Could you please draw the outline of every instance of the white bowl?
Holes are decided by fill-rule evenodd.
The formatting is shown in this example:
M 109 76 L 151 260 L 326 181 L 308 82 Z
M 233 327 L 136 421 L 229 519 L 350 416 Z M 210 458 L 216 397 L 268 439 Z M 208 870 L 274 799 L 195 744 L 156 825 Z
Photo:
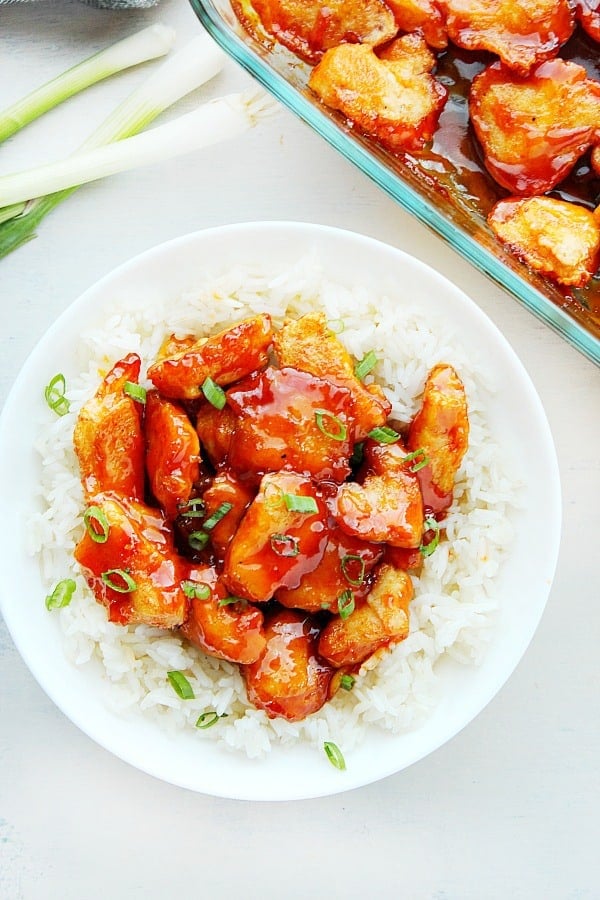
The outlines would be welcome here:
M 443 745 L 481 711 L 511 675 L 535 632 L 549 593 L 558 554 L 561 513 L 558 467 L 553 442 L 543 408 L 528 375 L 504 337 L 474 303 L 436 272 L 396 249 L 357 234 L 309 224 L 275 222 L 226 226 L 185 236 L 148 251 L 110 273 L 73 303 L 40 341 L 17 378 L 0 419 L 0 479 L 1 533 L 0 598 L 2 613 L 16 645 L 35 678 L 60 709 L 92 739 L 128 763 L 163 780 L 204 793 L 240 799 L 283 800 L 321 796 L 348 790 L 397 772 Z M 75 667 L 66 659 L 56 618 L 44 606 L 46 590 L 37 567 L 26 551 L 26 521 L 36 506 L 35 492 L 41 465 L 34 449 L 35 427 L 44 406 L 41 388 L 55 371 L 76 375 L 75 350 L 80 333 L 118 297 L 141 296 L 161 300 L 190 289 L 204 267 L 223 269 L 238 262 L 289 264 L 316 250 L 328 278 L 377 288 L 395 281 L 420 306 L 434 310 L 459 328 L 462 346 L 483 358 L 491 378 L 503 388 L 490 401 L 489 418 L 523 456 L 532 461 L 520 500 L 523 505 L 516 518 L 517 535 L 497 582 L 500 610 L 493 638 L 482 665 L 474 667 L 446 664 L 440 669 L 441 699 L 433 714 L 417 729 L 395 736 L 374 729 L 360 746 L 349 754 L 344 773 L 324 762 L 324 756 L 305 746 L 276 747 L 268 757 L 259 761 L 221 749 L 215 742 L 200 742 L 187 733 L 165 734 L 152 722 L 122 718 L 105 707 L 98 670 Z

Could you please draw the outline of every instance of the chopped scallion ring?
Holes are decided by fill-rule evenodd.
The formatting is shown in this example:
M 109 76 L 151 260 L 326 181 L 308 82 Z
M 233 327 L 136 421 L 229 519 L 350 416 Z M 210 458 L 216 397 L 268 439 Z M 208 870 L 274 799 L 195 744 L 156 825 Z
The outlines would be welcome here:
M 191 599 L 207 600 L 211 595 L 211 590 L 208 584 L 200 582 L 196 582 L 189 580 L 181 582 L 181 587 L 185 596 Z
M 225 515 L 233 508 L 233 504 L 229 502 L 222 502 L 211 516 L 204 521 L 203 525 L 203 529 L 207 531 L 211 531 Z
M 412 465 L 408 467 L 410 472 L 415 473 L 429 464 L 430 460 L 423 448 L 420 448 L 408 454 L 402 459 L 403 464 L 414 461 Z
M 345 323 L 343 319 L 335 319 L 333 320 L 329 320 L 327 324 L 330 331 L 331 331 L 335 334 L 341 334 L 345 329 Z
M 284 493 L 283 498 L 286 507 L 288 511 L 303 513 L 314 513 L 318 512 L 318 506 L 316 501 L 313 497 L 307 496 Z
M 274 509 L 280 506 L 284 501 L 285 496 L 283 490 L 278 485 L 268 482 L 265 486 L 263 497 L 265 505 L 270 509 Z
M 185 700 L 194 699 L 195 695 L 192 686 L 184 674 L 180 671 L 175 670 L 167 672 L 167 677 L 176 694 L 182 699 Z
M 134 382 L 126 381 L 123 387 L 123 391 L 134 400 L 142 404 L 146 404 L 146 399 L 147 393 L 146 388 Z
M 196 722 L 196 727 L 200 729 L 207 729 L 214 725 L 221 717 L 227 717 L 226 713 L 219 715 L 216 711 L 212 710 L 203 713 L 199 716 Z
M 387 426 L 380 426 L 382 427 L 377 427 L 368 433 L 369 437 L 379 443 L 384 444 L 390 444 L 396 442 L 401 435 L 393 429 Z
M 353 451 L 349 461 L 351 466 L 355 468 L 361 465 L 363 461 L 364 457 L 364 442 L 359 442 L 354 445 Z
M 51 380 L 44 390 L 44 397 L 50 409 L 60 416 L 66 415 L 70 409 L 70 401 L 65 397 L 66 387 L 66 383 L 65 376 L 61 373 L 57 373 Z
M 218 385 L 209 377 L 207 377 L 201 387 L 202 392 L 209 403 L 219 410 L 223 409 L 226 403 L 226 395 L 223 389 Z
M 342 620 L 346 619 L 351 615 L 355 608 L 354 596 L 351 590 L 347 589 L 338 598 L 338 612 Z
M 339 417 L 324 409 L 317 409 L 315 412 L 315 420 L 318 428 L 325 436 L 337 441 L 342 441 L 346 439 L 347 433 L 347 427 Z M 326 420 L 332 423 L 335 430 L 331 430 L 326 424 Z
M 76 582 L 72 579 L 63 579 L 57 583 L 53 590 L 45 599 L 46 609 L 51 610 L 65 607 L 69 605 L 76 588 Z
M 240 602 L 245 603 L 244 599 L 237 596 L 232 595 L 221 599 L 218 603 L 218 607 L 222 607 L 234 604 Z
M 108 539 L 110 528 L 107 518 L 101 507 L 93 505 L 86 509 L 83 519 L 88 534 L 92 541 L 99 543 L 105 543 Z
M 105 571 L 101 575 L 101 579 L 104 584 L 113 590 L 119 593 L 129 593 L 134 591 L 138 588 L 135 580 L 131 577 L 127 571 L 121 568 L 116 568 Z
M 194 550 L 199 551 L 205 548 L 209 541 L 210 537 L 208 533 L 202 530 L 191 532 L 188 536 L 188 545 Z
M 189 500 L 178 504 L 179 515 L 189 518 L 203 517 L 205 512 L 205 502 L 200 498 L 193 498 Z
M 434 531 L 434 537 L 426 543 L 422 542 L 419 547 L 419 550 L 424 557 L 428 557 L 432 555 L 439 543 L 440 537 L 440 533 L 439 524 L 435 518 L 428 516 L 424 522 L 424 535 L 430 531 Z
M 341 675 L 340 683 L 340 687 L 346 691 L 350 691 L 352 690 L 356 680 L 354 676 L 347 674 Z
M 369 351 L 355 367 L 354 372 L 355 376 L 361 381 L 370 373 L 377 363 L 377 357 L 374 351 Z
M 365 561 L 358 554 L 345 554 L 341 561 L 341 566 L 342 572 L 346 580 L 353 586 L 359 586 L 363 584 L 365 577 Z
M 282 557 L 296 557 L 299 553 L 299 538 L 286 534 L 275 533 L 270 535 L 270 542 L 272 550 L 278 555 Z
M 334 742 L 324 741 L 323 748 L 329 760 L 333 766 L 340 770 L 346 770 L 346 765 L 345 760 L 341 751 L 337 745 Z

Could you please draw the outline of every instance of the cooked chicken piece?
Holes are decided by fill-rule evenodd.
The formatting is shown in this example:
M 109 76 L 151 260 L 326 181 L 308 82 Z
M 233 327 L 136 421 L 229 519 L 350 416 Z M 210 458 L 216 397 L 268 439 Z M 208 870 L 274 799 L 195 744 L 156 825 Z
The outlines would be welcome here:
M 173 520 L 178 515 L 180 504 L 190 498 L 194 483 L 198 480 L 200 468 L 199 464 L 200 452 L 198 436 L 186 413 L 174 403 L 161 397 L 156 391 L 148 391 L 146 398 L 146 408 L 144 422 L 146 445 L 146 468 L 152 493 L 164 511 L 168 519 Z
M 468 50 L 486 50 L 498 55 L 507 67 L 525 76 L 534 65 L 556 55 L 560 47 L 569 39 L 575 27 L 574 16 L 569 0 L 443 0 L 446 11 L 448 36 L 455 44 Z
M 171 530 L 160 512 L 137 501 L 118 497 L 114 494 L 102 493 L 91 498 L 85 515 L 86 531 L 75 549 L 74 554 L 97 601 L 107 607 L 109 620 L 123 624 L 143 624 L 170 629 L 179 625 L 185 620 L 187 601 L 181 587 L 183 576 L 183 561 L 175 552 Z
M 393 62 L 378 58 L 370 46 L 345 44 L 329 50 L 311 73 L 309 85 L 326 105 L 343 113 L 363 132 L 377 139 L 392 152 L 421 149 L 432 137 L 447 96 L 447 89 L 429 73 L 434 63 L 423 68 L 423 54 L 414 50 L 414 35 L 407 35 L 396 42 Z
M 117 363 L 106 376 L 94 396 L 82 406 L 74 430 L 74 448 L 78 459 L 83 489 L 87 498 L 103 491 L 112 491 L 125 497 L 140 499 L 144 493 L 144 441 L 141 423 L 141 405 L 124 391 L 128 383 L 137 384 L 142 360 L 135 354 L 129 354 Z
M 411 453 L 421 449 L 429 460 L 429 464 L 418 472 L 418 476 L 426 478 L 432 491 L 439 495 L 444 503 L 452 496 L 455 477 L 468 446 L 469 430 L 468 409 L 464 385 L 452 366 L 442 363 L 432 367 L 426 381 L 421 406 L 410 426 L 407 443 Z M 436 503 L 424 494 L 425 505 L 436 509 Z
M 196 419 L 196 430 L 203 448 L 212 465 L 216 468 L 226 460 L 235 428 L 236 416 L 229 405 L 225 405 L 222 409 L 218 409 L 208 403 L 202 405 L 198 411 Z
M 535 270 L 562 284 L 581 287 L 587 283 L 597 270 L 600 263 L 600 219 L 591 211 L 575 204 L 544 196 L 521 199 L 503 200 L 496 204 L 488 217 L 488 223 L 499 239 L 520 259 Z
M 229 454 L 229 465 L 240 474 L 254 473 L 258 475 L 286 468 L 321 479 L 343 481 L 350 473 L 349 458 L 352 451 L 352 398 L 349 390 L 324 379 L 292 368 L 276 369 L 270 367 L 263 372 L 246 379 L 228 391 L 228 403 L 237 417 Z
M 240 668 L 245 681 L 249 700 L 258 708 L 264 710 L 270 718 L 280 716 L 290 721 L 300 721 L 321 708 L 328 698 L 328 691 L 333 669 L 317 656 L 317 645 L 319 630 L 308 614 L 285 610 L 274 615 L 265 625 L 266 647 L 259 659 L 253 664 Z
M 247 319 L 208 338 L 199 340 L 193 345 L 155 363 L 148 369 L 148 376 L 163 396 L 173 399 L 194 399 L 202 396 L 202 386 L 208 377 L 218 385 L 225 386 L 239 380 L 249 374 L 266 366 L 268 358 L 267 353 L 272 337 L 271 321 L 269 315 L 259 315 Z
M 412 581 L 406 572 L 385 564 L 380 567 L 374 584 L 363 605 L 357 606 L 347 618 L 335 617 L 324 628 L 319 639 L 318 652 L 321 657 L 335 667 L 355 666 L 363 662 L 380 648 L 405 639 L 409 631 L 409 605 L 413 595 Z
M 582 27 L 593 40 L 600 43 L 600 0 L 574 0 L 575 14 Z
M 365 476 L 361 483 L 348 482 L 341 486 L 333 507 L 333 514 L 340 527 L 347 533 L 367 541 L 387 543 L 395 547 L 412 548 L 419 547 L 422 537 L 424 516 L 422 495 L 417 477 L 403 461 L 407 453 L 400 443 L 388 444 L 377 444 L 370 440 L 365 443 Z
M 166 337 L 162 343 L 156 356 L 156 362 L 175 355 L 192 347 L 198 340 L 192 335 L 186 335 L 178 338 L 174 333 Z
M 290 472 L 280 472 L 264 476 L 257 496 L 247 510 L 228 548 L 224 565 L 224 579 L 232 594 L 254 601 L 268 601 L 280 589 L 297 587 L 303 576 L 317 566 L 323 555 L 327 541 L 326 510 L 322 499 L 316 495 L 310 479 Z M 305 507 L 308 511 L 296 511 L 295 507 Z
M 443 49 L 447 46 L 448 40 L 447 31 L 443 9 L 443 3 L 435 0 L 386 0 L 387 4 L 393 12 L 400 31 L 410 33 L 420 31 L 428 45 L 436 49 Z
M 496 181 L 514 194 L 527 195 L 542 194 L 556 186 L 567 174 L 590 145 L 600 141 L 600 83 L 589 78 L 584 68 L 571 62 L 555 59 L 540 64 L 525 78 L 516 76 L 500 63 L 494 63 L 475 78 L 471 89 L 469 104 L 471 119 L 477 136 L 483 148 L 485 165 Z
M 297 55 L 311 63 L 318 62 L 324 50 L 345 42 L 370 44 L 375 46 L 390 40 L 398 30 L 392 13 L 383 0 L 331 0 L 325 3 L 318 0 L 233 0 L 232 4 L 237 16 L 247 29 L 254 33 L 260 30 L 259 23 L 266 32 Z
M 316 613 L 323 609 L 337 614 L 339 598 L 350 588 L 357 600 L 365 597 L 370 588 L 369 574 L 382 555 L 383 549 L 378 545 L 366 543 L 346 534 L 334 524 L 329 530 L 327 543 L 323 557 L 315 569 L 304 575 L 298 587 L 293 589 L 280 589 L 277 593 L 277 600 L 284 606 Z
M 254 663 L 264 651 L 266 644 L 263 626 L 263 613 L 255 607 L 244 602 L 228 603 L 229 593 L 214 568 L 206 566 L 192 566 L 186 574 L 186 580 L 182 583 L 190 596 L 189 614 L 180 631 L 183 635 L 210 656 L 240 664 Z
M 219 515 L 218 511 L 226 508 L 226 512 L 210 530 L 210 542 L 217 556 L 222 559 L 232 539 L 247 508 L 254 498 L 257 491 L 250 485 L 242 481 L 232 472 L 227 470 L 218 472 L 202 496 L 205 506 L 205 521 Z M 199 528 L 204 527 L 200 523 Z
M 328 380 L 348 388 L 351 394 L 352 414 L 354 419 L 353 434 L 354 440 L 360 441 L 374 428 L 384 424 L 391 410 L 391 406 L 380 387 L 374 384 L 366 386 L 355 376 L 353 358 L 328 326 L 326 316 L 318 311 L 304 315 L 297 320 L 287 319 L 282 329 L 274 332 L 273 345 L 280 367 L 291 367 Z

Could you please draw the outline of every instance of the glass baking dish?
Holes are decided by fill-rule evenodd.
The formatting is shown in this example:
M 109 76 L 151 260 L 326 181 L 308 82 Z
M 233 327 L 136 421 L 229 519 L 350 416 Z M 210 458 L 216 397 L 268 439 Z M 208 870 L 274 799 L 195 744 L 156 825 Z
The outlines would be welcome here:
M 450 98 L 440 120 L 440 132 L 430 152 L 393 155 L 382 149 L 372 140 L 355 132 L 342 116 L 323 107 L 307 86 L 310 67 L 265 35 L 253 36 L 241 26 L 228 0 L 189 0 L 203 25 L 222 48 L 268 90 L 411 213 L 445 239 L 456 251 L 518 299 L 521 303 L 590 359 L 600 366 L 600 280 L 596 277 L 583 290 L 561 289 L 532 272 L 502 248 L 490 231 L 485 220 L 485 212 L 501 194 L 490 187 L 493 183 L 481 165 L 477 165 L 475 154 L 462 165 L 448 155 L 448 135 L 460 136 L 458 143 L 472 142 L 468 125 L 464 87 L 455 76 L 460 69 L 471 78 L 476 70 L 470 65 L 473 55 L 456 51 L 450 67 L 444 68 L 441 56 L 436 75 L 449 88 Z M 561 54 L 578 62 L 586 61 L 586 39 L 577 39 L 568 44 Z M 590 41 L 589 48 L 593 74 L 600 78 L 593 61 L 599 56 Z

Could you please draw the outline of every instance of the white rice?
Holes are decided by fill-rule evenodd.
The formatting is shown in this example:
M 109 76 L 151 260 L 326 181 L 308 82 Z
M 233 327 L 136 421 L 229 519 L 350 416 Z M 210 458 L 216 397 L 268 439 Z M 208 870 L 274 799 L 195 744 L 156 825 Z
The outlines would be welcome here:
M 397 732 L 415 727 L 436 703 L 436 665 L 444 656 L 472 666 L 480 663 L 493 633 L 496 604 L 495 580 L 513 536 L 511 518 L 519 485 L 505 452 L 486 419 L 486 399 L 494 389 L 448 325 L 421 312 L 402 295 L 373 297 L 365 287 L 347 288 L 326 280 L 314 259 L 303 259 L 285 272 L 268 272 L 239 267 L 217 275 L 205 275 L 196 291 L 161 304 L 135 304 L 120 296 L 100 327 L 83 335 L 78 349 L 82 375 L 68 384 L 71 412 L 44 425 L 36 445 L 44 464 L 39 492 L 43 509 L 30 521 L 31 553 L 37 555 L 48 590 L 61 578 L 74 577 L 78 590 L 70 605 L 59 612 L 66 654 L 77 667 L 101 663 L 107 704 L 124 715 L 140 713 L 172 731 L 191 729 L 201 740 L 213 740 L 254 757 L 262 756 L 276 743 L 307 741 L 321 747 L 324 740 L 333 740 L 346 751 L 356 745 L 370 726 Z M 269 312 L 278 326 L 286 315 L 297 316 L 315 308 L 323 308 L 331 322 L 344 322 L 339 338 L 357 359 L 374 349 L 379 361 L 373 374 L 393 404 L 393 417 L 407 423 L 417 410 L 427 372 L 440 360 L 455 366 L 464 382 L 469 402 L 470 446 L 457 477 L 453 504 L 445 521 L 446 536 L 415 579 L 415 598 L 411 606 L 411 629 L 408 638 L 384 656 L 376 668 L 359 676 L 352 692 L 340 691 L 322 710 L 299 723 L 270 718 L 249 705 L 237 666 L 208 657 L 175 634 L 144 626 L 125 627 L 107 622 L 105 609 L 95 601 L 73 559 L 73 550 L 81 534 L 83 500 L 72 443 L 73 426 L 80 406 L 95 391 L 102 376 L 126 352 L 137 352 L 149 365 L 167 333 L 205 335 L 255 312 Z M 166 680 L 167 671 L 184 670 L 195 692 L 194 700 L 181 701 Z M 194 727 L 200 713 L 208 710 L 228 715 L 203 732 Z

